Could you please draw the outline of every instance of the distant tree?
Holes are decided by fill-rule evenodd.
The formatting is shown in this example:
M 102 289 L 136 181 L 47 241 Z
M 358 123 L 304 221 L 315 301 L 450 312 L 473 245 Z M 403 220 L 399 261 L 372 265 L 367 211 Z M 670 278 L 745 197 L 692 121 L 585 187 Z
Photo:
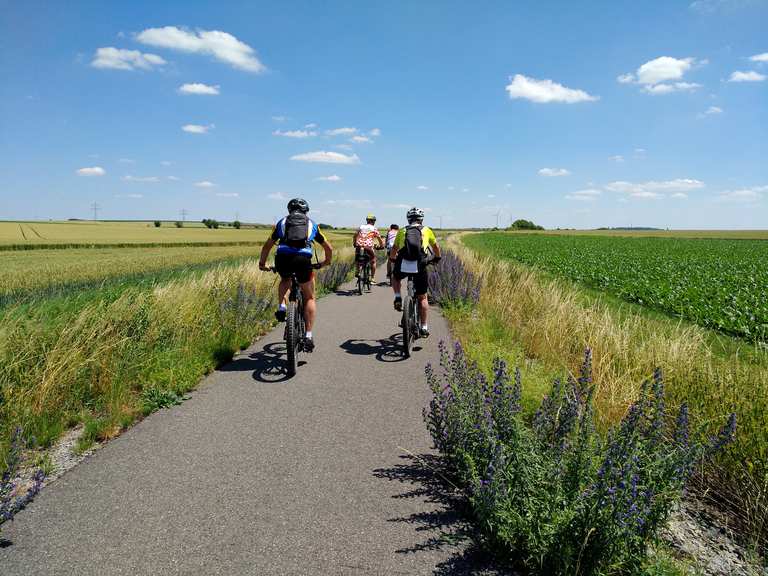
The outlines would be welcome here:
M 241 227 L 241 223 L 239 220 L 235 220 L 232 224 L 232 226 L 236 229 L 240 229 Z
M 322 229 L 333 230 L 334 228 L 332 225 L 324 223 L 320 223 L 319 222 L 318 227 Z
M 542 226 L 537 225 L 531 221 L 523 219 L 518 219 L 511 224 L 510 228 L 514 230 L 545 230 Z
M 183 222 L 181 221 L 176 221 L 175 224 L 176 227 L 179 228 L 183 228 Z
M 218 229 L 220 224 L 219 223 L 219 222 L 214 219 L 203 219 L 202 222 L 207 228 L 212 229 Z
M 161 227 L 161 221 L 157 220 L 154 221 L 154 226 L 157 228 Z

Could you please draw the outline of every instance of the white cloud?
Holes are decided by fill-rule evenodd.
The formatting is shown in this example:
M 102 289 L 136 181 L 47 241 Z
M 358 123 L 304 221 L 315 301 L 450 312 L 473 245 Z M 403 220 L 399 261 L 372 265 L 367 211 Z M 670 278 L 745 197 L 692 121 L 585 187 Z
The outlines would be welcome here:
M 160 178 L 156 176 L 150 176 L 142 177 L 130 175 L 126 175 L 121 178 L 124 181 L 128 182 L 151 183 L 156 183 L 160 181 Z
M 350 135 L 357 133 L 358 129 L 353 127 L 343 127 L 339 128 L 326 130 L 325 134 L 329 136 Z
M 281 123 L 286 121 L 288 118 L 285 116 L 271 116 L 272 120 L 275 122 Z
M 372 139 L 366 136 L 356 135 L 349 139 L 353 142 L 358 143 L 371 143 Z
M 655 95 L 660 95 L 683 91 L 693 91 L 701 88 L 701 84 L 682 82 L 676 82 L 678 83 L 649 85 L 642 87 L 644 92 Z
M 489 194 L 486 196 L 490 199 L 492 199 L 496 197 L 496 195 L 494 194 Z
M 121 158 L 117 161 L 120 163 L 129 164 L 135 164 L 135 160 L 128 158 Z
M 284 131 L 276 130 L 271 133 L 276 136 L 281 136 L 291 138 L 303 139 L 312 137 L 317 136 L 317 133 L 313 131 L 302 130 Z
M 635 154 L 639 155 L 643 155 L 647 152 L 646 149 L 642 148 L 635 148 L 634 151 Z
M 694 179 L 675 179 L 666 181 L 649 181 L 640 183 L 636 183 L 624 181 L 615 181 L 606 185 L 605 189 L 612 192 L 624 193 L 631 197 L 637 198 L 650 199 L 661 198 L 666 193 L 685 193 L 703 188 L 706 185 L 701 181 Z
M 171 175 L 170 175 L 166 177 L 167 180 L 172 181 L 179 181 L 181 180 L 179 177 Z
M 287 198 L 284 194 L 280 192 L 275 192 L 277 193 L 271 193 L 267 195 L 267 199 L 274 200 L 279 200 L 283 201 L 288 199 Z
M 564 199 L 575 201 L 588 202 L 592 202 L 597 200 L 597 198 L 603 193 L 599 190 L 595 189 L 585 189 L 583 190 L 579 190 L 572 193 L 566 195 Z
M 549 79 L 541 80 L 530 78 L 520 74 L 516 74 L 512 79 L 510 84 L 505 87 L 511 99 L 523 98 L 538 103 L 549 103 L 554 102 L 575 103 L 589 101 L 596 101 L 600 97 L 593 96 L 582 90 L 568 88 Z
M 369 132 L 370 136 L 377 137 L 381 135 L 381 130 L 378 128 L 374 128 Z
M 140 199 L 144 197 L 143 194 L 137 194 L 134 193 L 130 194 L 119 194 L 115 195 L 115 198 L 125 198 L 136 199 Z
M 211 188 L 216 186 L 216 184 L 210 181 L 205 180 L 203 181 L 199 181 L 194 183 L 194 186 L 202 188 Z
M 215 194 L 218 197 L 239 197 L 239 193 L 233 192 L 219 192 Z
M 348 144 L 338 144 L 333 146 L 335 147 L 335 148 L 343 150 L 353 150 L 353 146 L 352 146 Z
M 703 113 L 706 115 L 714 115 L 723 113 L 723 109 L 719 107 L 715 106 L 711 106 Z
M 313 122 L 314 123 L 311 123 L 305 124 L 304 128 L 307 129 L 314 129 L 318 127 L 318 124 Z
M 200 30 L 192 31 L 170 26 L 160 28 L 153 28 L 147 29 L 137 34 L 136 40 L 144 44 L 184 52 L 210 55 L 216 59 L 239 69 L 257 73 L 265 71 L 266 67 L 256 57 L 254 49 L 231 34 L 216 30 Z
M 333 200 L 334 199 L 325 201 L 327 205 L 344 207 L 349 208 L 363 209 L 371 206 L 371 201 L 367 199 L 349 199 Z
M 207 85 L 203 83 L 186 83 L 179 87 L 179 92 L 183 94 L 206 95 L 220 95 L 220 85 Z
M 670 197 L 674 199 L 687 199 L 689 195 L 683 192 L 676 192 L 678 193 L 673 193 Z
M 692 91 L 700 88 L 701 84 L 681 81 L 686 73 L 696 66 L 703 66 L 709 62 L 705 60 L 697 60 L 691 57 L 683 58 L 678 58 L 663 56 L 642 64 L 634 73 L 623 74 L 617 77 L 617 82 L 625 84 L 635 83 L 641 85 L 646 93 L 657 95 L 683 91 Z
M 732 190 L 722 192 L 717 196 L 717 200 L 721 202 L 736 203 L 752 203 L 760 201 L 763 197 L 763 193 L 768 193 L 768 186 L 759 186 L 744 189 Z
M 319 163 L 327 163 L 353 165 L 360 164 L 360 159 L 356 154 L 346 155 L 341 153 L 329 151 L 317 151 L 295 155 L 289 159 L 296 161 Z
M 386 208 L 395 209 L 401 209 L 406 210 L 410 209 L 413 205 L 402 203 L 398 203 L 400 204 L 384 204 L 385 209 Z
M 173 164 L 172 162 L 167 160 L 164 160 L 159 163 L 163 166 L 170 166 Z
M 335 182 L 341 181 L 343 179 L 339 176 L 334 174 L 335 175 L 326 176 L 322 176 L 315 178 L 316 181 L 320 181 Z
M 570 171 L 566 169 L 562 168 L 543 168 L 538 170 L 538 174 L 542 176 L 549 177 L 557 177 L 566 176 L 570 175 Z
M 610 158 L 608 159 L 618 163 L 622 163 L 626 160 L 625 159 L 622 155 L 616 155 L 608 157 Z
M 107 173 L 102 167 L 98 166 L 92 167 L 86 167 L 78 169 L 76 173 L 81 176 L 103 176 Z
M 138 69 L 149 70 L 162 66 L 167 63 L 164 59 L 155 54 L 143 53 L 137 50 L 120 49 L 113 47 L 103 47 L 97 49 L 90 66 L 103 69 L 132 70 Z
M 424 191 L 429 189 L 429 187 L 425 185 L 419 185 L 415 188 L 418 190 L 420 190 Z
M 768 52 L 760 54 L 754 55 L 750 57 L 750 61 L 764 63 L 768 63 Z
M 759 73 L 755 71 L 736 71 L 731 74 L 727 82 L 761 82 L 766 79 L 766 75 Z
M 211 129 L 215 127 L 213 124 L 207 125 L 186 124 L 180 128 L 187 133 L 200 134 L 205 134 Z

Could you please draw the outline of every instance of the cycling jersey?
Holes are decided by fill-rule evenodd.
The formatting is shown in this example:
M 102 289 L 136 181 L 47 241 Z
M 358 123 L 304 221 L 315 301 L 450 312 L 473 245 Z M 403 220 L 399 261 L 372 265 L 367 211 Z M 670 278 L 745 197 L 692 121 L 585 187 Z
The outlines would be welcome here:
M 376 226 L 369 224 L 364 224 L 359 227 L 356 247 L 373 248 L 375 239 L 381 240 L 381 236 L 376 227 Z
M 386 241 L 386 247 L 389 251 L 393 247 L 395 239 L 399 231 L 399 229 L 392 229 L 388 231 Z
M 422 226 L 421 232 L 422 240 L 422 248 L 426 253 L 433 245 L 434 247 L 437 243 L 436 237 L 432 229 L 426 226 Z M 406 231 L 408 227 L 402 227 L 398 232 L 394 242 L 394 247 L 399 251 L 405 246 Z
M 285 217 L 278 221 L 273 230 L 271 237 L 274 241 L 279 242 L 277 249 L 277 253 L 298 254 L 309 256 L 313 255 L 312 243 L 316 242 L 323 244 L 327 241 L 316 223 L 309 218 L 308 229 L 309 231 L 307 241 L 304 247 L 300 248 L 293 247 L 283 243 L 285 236 L 285 223 L 286 219 Z

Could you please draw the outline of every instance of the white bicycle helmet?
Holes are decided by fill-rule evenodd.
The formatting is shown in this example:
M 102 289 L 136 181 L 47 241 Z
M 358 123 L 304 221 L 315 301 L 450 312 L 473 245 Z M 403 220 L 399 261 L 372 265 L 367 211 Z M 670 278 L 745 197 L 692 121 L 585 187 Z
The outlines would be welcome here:
M 415 221 L 422 221 L 425 215 L 424 210 L 414 207 L 409 210 L 408 211 L 406 216 L 409 223 Z

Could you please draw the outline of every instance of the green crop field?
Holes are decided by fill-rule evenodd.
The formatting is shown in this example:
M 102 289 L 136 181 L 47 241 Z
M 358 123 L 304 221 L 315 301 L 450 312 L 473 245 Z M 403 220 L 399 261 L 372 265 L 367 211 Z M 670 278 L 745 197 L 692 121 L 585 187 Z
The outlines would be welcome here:
M 531 265 L 615 295 L 623 299 L 688 319 L 700 325 L 751 340 L 768 341 L 768 242 L 761 240 L 710 238 L 649 238 L 606 236 L 489 233 L 469 235 L 464 241 L 468 246 L 481 252 Z

